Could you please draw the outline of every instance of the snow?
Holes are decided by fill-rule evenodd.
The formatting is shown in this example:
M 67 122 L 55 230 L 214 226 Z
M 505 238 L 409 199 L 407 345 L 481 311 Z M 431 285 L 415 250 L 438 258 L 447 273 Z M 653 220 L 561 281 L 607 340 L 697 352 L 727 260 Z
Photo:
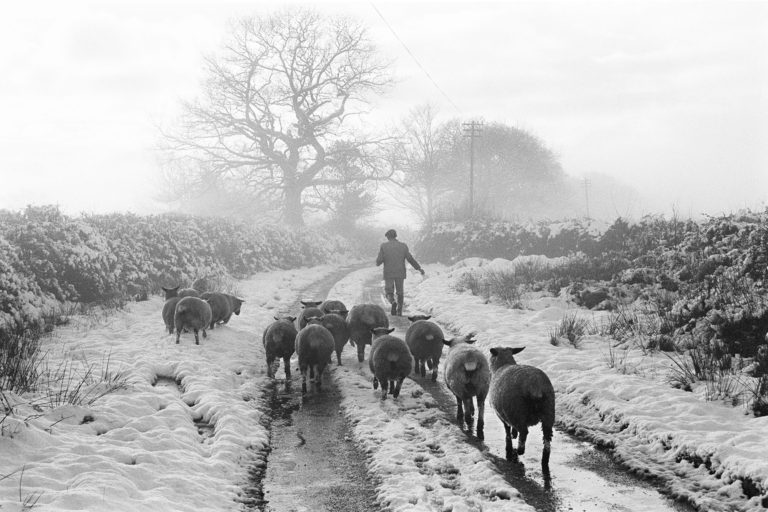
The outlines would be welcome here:
M 613 448 L 616 456 L 638 473 L 657 475 L 677 496 L 684 496 L 704 510 L 764 510 L 760 496 L 746 498 L 741 481 L 747 478 L 766 492 L 768 483 L 768 417 L 756 418 L 746 413 L 745 409 L 720 402 L 706 402 L 702 395 L 672 388 L 665 380 L 671 363 L 667 356 L 650 353 L 622 354 L 628 368 L 638 368 L 638 372 L 618 372 L 607 364 L 608 339 L 597 336 L 587 336 L 578 349 L 568 344 L 551 345 L 549 333 L 566 313 L 573 314 L 572 306 L 562 300 L 546 298 L 546 307 L 541 308 L 541 299 L 531 301 L 527 310 L 512 310 L 454 290 L 451 282 L 457 272 L 466 272 L 476 261 L 462 261 L 454 267 L 427 266 L 428 279 L 415 288 L 409 302 L 411 310 L 431 314 L 435 320 L 462 334 L 477 331 L 477 346 L 485 350 L 495 346 L 526 346 L 517 358 L 519 363 L 537 366 L 548 374 L 556 389 L 558 422 L 561 427 L 579 433 L 596 442 Z M 580 311 L 587 318 L 592 319 L 593 312 Z M 555 438 L 553 450 L 558 449 Z
M 0 427 L 0 509 L 21 511 L 24 499 L 37 500 L 36 510 L 184 511 L 241 509 L 240 498 L 248 477 L 248 466 L 268 444 L 268 433 L 261 423 L 263 391 L 269 383 L 260 335 L 275 315 L 286 313 L 302 288 L 336 269 L 333 265 L 295 270 L 261 273 L 237 284 L 246 301 L 240 316 L 215 329 L 197 347 L 191 334 L 182 335 L 180 344 L 162 328 L 162 298 L 131 304 L 127 309 L 95 322 L 92 318 L 57 330 L 54 338 L 47 340 L 52 366 L 67 360 L 103 364 L 108 354 L 110 370 L 125 374 L 129 386 L 89 404 L 42 407 L 43 396 L 7 396 L 15 405 L 15 412 Z M 616 456 L 638 473 L 654 474 L 676 495 L 685 496 L 704 510 L 761 510 L 760 497 L 746 498 L 742 479 L 768 490 L 768 418 L 753 418 L 743 408 L 704 400 L 703 395 L 674 389 L 664 380 L 670 361 L 663 355 L 622 352 L 625 372 L 607 366 L 608 340 L 594 335 L 586 337 L 578 349 L 565 343 L 550 345 L 549 332 L 565 314 L 579 311 L 561 298 L 527 297 L 525 310 L 509 309 L 454 289 L 453 280 L 459 273 L 482 265 L 506 268 L 514 263 L 473 259 L 460 262 L 454 267 L 427 265 L 427 277 L 408 280 L 406 301 L 410 311 L 427 313 L 457 335 L 476 331 L 477 345 L 485 351 L 494 346 L 526 346 L 517 361 L 539 367 L 548 374 L 556 389 L 558 425 L 614 450 Z M 395 511 L 533 510 L 494 468 L 484 447 L 473 445 L 419 385 L 407 378 L 397 399 L 380 400 L 380 391 L 373 391 L 367 362 L 358 364 L 354 350 L 346 346 L 341 367 L 334 365 L 328 371 L 342 392 L 342 406 L 356 442 L 368 456 L 380 502 Z M 350 305 L 361 302 L 365 282 L 378 276 L 381 269 L 367 268 L 348 275 L 334 286 L 328 296 Z M 556 433 L 551 449 L 558 450 Z

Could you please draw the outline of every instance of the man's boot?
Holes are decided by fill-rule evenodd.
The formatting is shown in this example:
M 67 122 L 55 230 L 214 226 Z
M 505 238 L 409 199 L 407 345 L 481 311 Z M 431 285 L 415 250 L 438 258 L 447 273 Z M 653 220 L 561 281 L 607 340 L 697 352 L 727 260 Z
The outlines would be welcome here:
M 396 302 L 392 302 L 391 306 L 391 310 L 390 314 L 394 316 L 395 315 L 397 315 L 398 307 L 398 303 Z M 400 309 L 401 311 L 401 308 Z
M 398 304 L 397 302 L 396 315 L 397 316 L 402 316 L 403 306 L 403 305 L 400 301 Z

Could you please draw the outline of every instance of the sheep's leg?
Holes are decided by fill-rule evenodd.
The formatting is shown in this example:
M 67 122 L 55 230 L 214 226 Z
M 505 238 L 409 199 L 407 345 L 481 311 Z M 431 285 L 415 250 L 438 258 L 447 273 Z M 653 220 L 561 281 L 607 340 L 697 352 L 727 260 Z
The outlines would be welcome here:
M 542 424 L 543 438 L 543 448 L 541 464 L 543 473 L 545 476 L 549 476 L 549 462 L 551 449 L 552 431 L 552 425 L 548 425 Z
M 180 338 L 181 330 L 177 330 L 176 343 L 177 344 L 181 343 L 180 342 Z
M 306 394 L 307 392 L 307 365 L 303 365 L 299 367 L 301 372 L 302 378 L 302 394 Z
M 207 338 L 207 333 L 205 328 L 202 329 L 203 338 Z
M 423 359 L 417 361 L 419 369 L 419 372 L 422 377 L 426 377 L 425 360 Z
M 215 327 L 215 322 L 213 321 L 211 321 L 209 325 L 209 327 L 212 331 Z
M 511 430 L 510 426 L 504 423 L 505 437 L 505 452 L 506 460 L 516 462 L 518 458 L 513 448 Z
M 194 329 L 193 331 L 194 333 L 196 345 L 199 345 L 199 340 L 198 329 Z
M 287 380 L 290 380 L 291 376 L 290 363 L 290 358 L 290 356 L 283 357 L 284 368 L 285 372 L 285 376 Z
M 316 390 L 321 392 L 322 382 L 322 376 L 323 368 L 319 365 L 317 365 L 317 369 L 315 373 Z
M 474 406 L 472 401 L 472 397 L 468 397 L 463 399 L 464 409 L 464 419 L 466 423 L 468 431 L 472 431 L 473 420 L 474 410 Z
M 525 446 L 528 434 L 528 428 L 524 426 L 520 429 L 520 438 L 518 442 L 517 454 L 522 455 L 525 453 Z
M 361 364 L 364 360 L 365 352 L 365 344 L 361 342 L 357 342 L 357 348 L 358 360 Z
M 478 396 L 477 398 L 478 420 L 477 418 L 476 434 L 478 439 L 483 440 L 484 438 L 484 414 L 485 400 L 485 396 Z
M 457 414 L 456 418 L 457 424 L 461 427 L 463 427 L 464 416 L 462 399 L 457 396 L 456 398 L 457 404 Z
M 267 367 L 268 377 L 273 378 L 274 378 L 273 365 L 275 358 L 272 356 L 267 356 Z
M 378 388 L 379 382 L 376 376 L 374 374 L 372 382 L 374 391 L 375 390 Z M 384 387 L 383 385 L 382 387 Z
M 438 381 L 437 380 L 438 374 L 439 358 L 435 359 L 430 361 L 432 361 L 431 367 L 432 369 L 432 375 L 431 380 L 434 382 Z
M 342 365 L 341 356 L 341 350 L 337 350 L 336 352 L 337 358 L 337 362 L 338 366 L 340 366 Z
M 398 380 L 393 393 L 393 398 L 397 398 L 399 395 L 401 388 L 403 382 L 405 377 L 401 376 Z

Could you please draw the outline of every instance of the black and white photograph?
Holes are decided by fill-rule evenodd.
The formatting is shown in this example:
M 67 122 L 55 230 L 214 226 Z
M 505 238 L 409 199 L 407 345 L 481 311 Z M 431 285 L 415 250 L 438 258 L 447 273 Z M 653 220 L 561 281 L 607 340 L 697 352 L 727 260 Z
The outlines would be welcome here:
M 6 4 L 0 20 L 0 512 L 756 512 L 768 510 L 768 3 L 760 0 L 226 1 L 41 0 Z

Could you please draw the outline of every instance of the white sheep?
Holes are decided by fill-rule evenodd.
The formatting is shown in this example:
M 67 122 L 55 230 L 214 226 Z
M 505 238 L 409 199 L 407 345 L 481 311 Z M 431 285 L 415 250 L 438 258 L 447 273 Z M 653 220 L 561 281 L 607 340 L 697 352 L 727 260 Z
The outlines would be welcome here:
M 212 314 L 210 305 L 204 300 L 197 297 L 188 296 L 180 299 L 176 306 L 174 316 L 174 324 L 177 332 L 176 343 L 178 344 L 180 340 L 180 335 L 184 328 L 194 331 L 195 341 L 199 346 L 199 339 L 198 332 L 202 329 L 203 338 L 207 338 L 206 328 L 210 325 Z
M 524 454 L 528 428 L 541 422 L 543 434 L 543 448 L 541 464 L 543 473 L 549 476 L 549 461 L 555 414 L 555 396 L 553 387 L 547 375 L 541 370 L 532 366 L 516 364 L 514 356 L 525 348 L 496 347 L 490 349 L 491 355 L 490 364 L 492 372 L 490 395 L 491 404 L 505 428 L 506 454 L 507 460 L 516 461 L 518 455 Z M 519 432 L 520 437 L 516 454 L 513 448 L 512 439 L 517 437 Z
M 488 361 L 484 354 L 472 345 L 476 341 L 472 332 L 465 336 L 443 341 L 449 348 L 444 367 L 444 381 L 456 398 L 457 406 L 456 422 L 461 426 L 465 423 L 468 430 L 472 432 L 473 417 L 475 409 L 473 402 L 473 396 L 476 400 L 478 413 L 476 429 L 477 439 L 484 440 L 484 418 L 485 400 L 488 394 L 491 378 L 491 373 Z
M 408 316 L 408 318 L 412 323 L 407 330 L 405 336 L 405 340 L 415 360 L 415 366 L 414 370 L 424 378 L 426 374 L 425 362 L 432 372 L 431 379 L 435 382 L 437 379 L 439 363 L 442 353 L 444 341 L 444 336 L 440 327 L 433 322 L 427 321 L 432 317 L 428 315 Z
M 411 373 L 413 366 L 413 359 L 406 343 L 400 338 L 389 335 L 395 328 L 385 328 L 381 327 L 373 330 L 373 341 L 369 361 L 369 368 L 373 375 L 373 390 L 377 389 L 379 382 L 382 387 L 381 400 L 386 399 L 388 390 L 395 399 L 399 396 L 403 380 Z

